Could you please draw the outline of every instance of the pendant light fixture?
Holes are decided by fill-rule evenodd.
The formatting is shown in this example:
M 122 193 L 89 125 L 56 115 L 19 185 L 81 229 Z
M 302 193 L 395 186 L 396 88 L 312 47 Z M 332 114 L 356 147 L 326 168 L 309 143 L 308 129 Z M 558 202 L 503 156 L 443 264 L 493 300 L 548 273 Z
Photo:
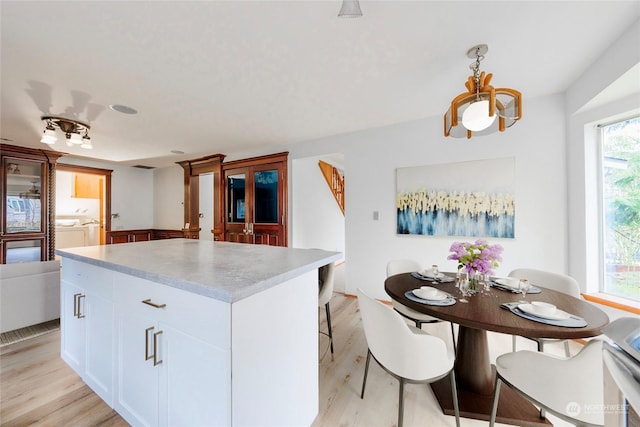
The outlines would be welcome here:
M 40 118 L 47 124 L 40 142 L 51 145 L 55 144 L 57 141 L 56 129 L 60 129 L 65 135 L 66 142 L 68 146 L 78 145 L 82 148 L 88 149 L 92 149 L 91 140 L 89 134 L 90 126 L 89 124 L 78 120 L 57 116 L 45 115 Z
M 359 0 L 343 0 L 341 9 L 338 14 L 338 17 L 345 18 L 355 18 L 360 17 L 363 15 L 359 4 Z
M 494 88 L 490 83 L 493 75 L 480 72 L 480 64 L 488 50 L 488 45 L 481 44 L 468 49 L 467 56 L 476 60 L 469 66 L 473 73 L 465 84 L 467 91 L 454 98 L 449 109 L 444 116 L 444 136 L 461 137 L 470 138 L 474 135 L 485 135 L 498 131 L 502 132 L 522 117 L 522 101 L 520 92 L 516 90 L 507 88 Z
M 19 197 L 22 199 L 40 199 L 41 196 L 39 188 L 35 185 L 39 182 L 37 181 L 32 181 L 31 180 L 32 186 L 28 191 L 19 193 Z

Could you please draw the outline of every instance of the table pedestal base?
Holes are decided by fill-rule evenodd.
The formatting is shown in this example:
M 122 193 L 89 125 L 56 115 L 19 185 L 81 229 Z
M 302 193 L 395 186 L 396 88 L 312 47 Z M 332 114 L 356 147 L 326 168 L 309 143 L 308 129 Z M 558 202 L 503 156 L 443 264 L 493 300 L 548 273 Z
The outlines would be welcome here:
M 532 404 L 506 385 L 502 383 L 496 421 L 497 423 L 501 423 L 526 427 L 531 426 L 547 426 L 552 425 L 550 421 L 539 418 L 539 410 Z M 459 408 L 461 417 L 488 421 L 490 417 L 493 396 L 475 393 L 458 387 Z M 443 412 L 448 415 L 454 415 L 454 411 L 449 376 L 430 385 Z M 493 373 L 495 379 L 495 369 Z

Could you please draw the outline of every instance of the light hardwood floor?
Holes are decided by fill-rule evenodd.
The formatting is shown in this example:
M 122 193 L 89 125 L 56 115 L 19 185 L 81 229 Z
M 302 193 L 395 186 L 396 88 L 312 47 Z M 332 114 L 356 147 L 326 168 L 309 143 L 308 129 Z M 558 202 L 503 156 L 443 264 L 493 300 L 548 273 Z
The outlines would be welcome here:
M 5 426 L 127 426 L 126 422 L 95 395 L 60 358 L 59 351 L 60 332 L 53 332 L 42 336 L 3 347 L 0 351 L 0 425 Z M 319 358 L 320 392 L 319 413 L 312 427 L 350 426 L 357 427 L 395 426 L 397 419 L 398 385 L 396 380 L 387 374 L 373 360 L 370 367 L 365 398 L 359 399 L 367 348 L 356 298 L 336 293 L 331 302 L 332 319 L 334 334 L 335 360 L 331 361 L 327 339 L 320 334 Z M 441 413 L 428 385 L 410 384 L 405 387 L 405 426 L 429 425 L 435 427 L 456 425 L 454 418 Z M 489 340 L 492 358 L 511 349 L 511 336 L 489 333 Z M 423 326 L 425 330 L 441 337 L 450 345 L 450 330 L 447 323 Z M 461 426 L 488 426 L 487 422 L 461 419 Z M 519 338 L 519 349 L 535 349 L 533 343 Z M 562 354 L 562 346 L 550 346 L 546 351 Z M 326 329 L 324 310 L 320 310 L 321 328 Z M 579 345 L 572 342 L 572 355 L 579 351 Z M 554 425 L 569 425 L 555 420 Z
M 56 331 L 31 339 L 6 346 L 0 349 L 0 425 L 6 426 L 128 426 L 117 413 L 109 408 L 60 358 L 60 332 Z

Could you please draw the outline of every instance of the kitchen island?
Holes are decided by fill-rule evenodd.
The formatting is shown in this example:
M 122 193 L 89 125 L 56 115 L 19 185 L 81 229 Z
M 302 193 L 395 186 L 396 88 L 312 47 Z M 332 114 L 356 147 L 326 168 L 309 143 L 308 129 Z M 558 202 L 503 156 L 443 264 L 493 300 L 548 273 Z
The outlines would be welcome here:
M 102 399 L 133 425 L 171 425 L 200 426 L 223 425 L 310 425 L 318 412 L 318 298 L 317 268 L 340 259 L 340 253 L 333 252 L 182 239 L 143 242 L 56 250 L 62 258 L 61 308 L 61 356 Z

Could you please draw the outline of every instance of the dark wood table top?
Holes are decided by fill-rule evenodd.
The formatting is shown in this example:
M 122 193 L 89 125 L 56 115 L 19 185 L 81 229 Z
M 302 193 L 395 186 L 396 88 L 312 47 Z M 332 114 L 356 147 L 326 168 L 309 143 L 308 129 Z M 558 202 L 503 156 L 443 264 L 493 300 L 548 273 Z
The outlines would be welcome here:
M 569 339 L 593 337 L 601 334 L 601 329 L 609 323 L 608 316 L 601 310 L 586 301 L 543 287 L 543 284 L 534 284 L 543 291 L 538 294 L 526 294 L 526 301 L 542 301 L 554 304 L 561 310 L 586 319 L 588 326 L 580 328 L 572 328 L 549 325 L 526 319 L 500 307 L 501 303 L 516 302 L 522 299 L 523 295 L 493 288 L 488 292 L 478 293 L 467 298 L 469 303 L 456 302 L 453 306 L 435 306 L 418 303 L 406 298 L 405 292 L 424 286 L 432 286 L 459 298 L 461 294 L 454 282 L 436 283 L 415 279 L 409 272 L 388 277 L 385 282 L 385 289 L 391 298 L 419 312 L 471 328 L 537 338 L 552 338 Z

